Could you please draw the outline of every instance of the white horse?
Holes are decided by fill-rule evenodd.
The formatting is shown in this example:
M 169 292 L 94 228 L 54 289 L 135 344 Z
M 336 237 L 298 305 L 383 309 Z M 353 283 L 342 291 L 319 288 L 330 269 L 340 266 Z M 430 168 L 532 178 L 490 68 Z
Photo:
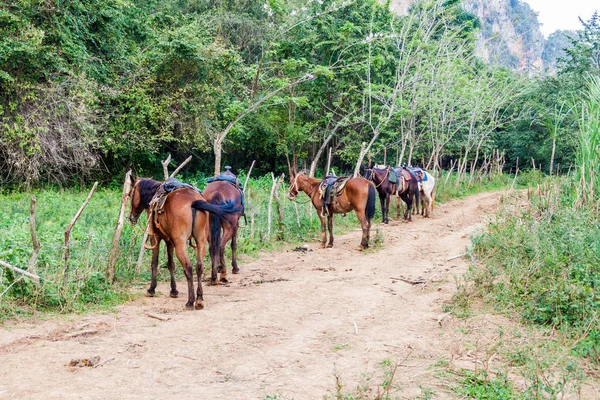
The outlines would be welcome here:
M 426 171 L 423 171 L 424 175 L 423 180 L 419 182 L 419 187 L 421 199 L 421 213 L 425 218 L 429 217 L 433 208 L 435 197 L 436 185 L 435 178 L 431 174 Z

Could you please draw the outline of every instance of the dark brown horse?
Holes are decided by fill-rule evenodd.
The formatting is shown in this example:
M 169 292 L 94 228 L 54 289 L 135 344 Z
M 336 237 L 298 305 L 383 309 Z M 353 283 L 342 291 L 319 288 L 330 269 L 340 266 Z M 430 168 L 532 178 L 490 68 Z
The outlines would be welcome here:
M 149 212 L 149 227 L 152 233 L 152 275 L 150 287 L 147 291 L 147 296 L 154 296 L 157 283 L 159 244 L 163 239 L 167 246 L 168 266 L 171 276 L 171 297 L 178 297 L 174 276 L 173 251 L 183 267 L 188 286 L 188 300 L 186 304 L 186 309 L 202 309 L 204 305 L 201 281 L 203 269 L 203 262 L 206 252 L 206 242 L 208 238 L 209 212 L 223 218 L 227 215 L 239 211 L 233 204 L 216 205 L 208 203 L 199 192 L 189 188 L 180 188 L 168 194 L 164 203 L 161 213 Z M 161 186 L 162 182 L 142 178 L 134 182 L 130 191 L 131 207 L 129 218 L 132 224 L 136 223 L 141 213 L 150 210 L 150 203 Z M 192 237 L 196 243 L 196 272 L 198 280 L 197 294 L 194 294 L 194 286 L 192 265 L 187 254 L 187 243 Z M 216 284 L 217 274 L 218 254 L 215 254 L 211 276 L 211 283 Z
M 412 207 L 414 201 L 418 206 L 419 200 L 419 182 L 415 174 L 408 167 L 397 167 L 393 169 L 398 178 L 397 191 L 398 195 L 405 203 L 407 207 L 404 213 L 404 220 L 412 221 Z M 398 206 L 398 218 L 399 216 L 399 204 Z
M 327 209 L 323 210 L 324 201 L 321 195 L 319 188 L 322 181 L 318 179 L 309 177 L 303 171 L 290 176 L 291 182 L 288 198 L 293 201 L 301 191 L 306 193 L 309 197 L 318 214 L 321 224 L 322 235 L 321 248 L 333 247 L 334 238 L 333 235 L 333 218 L 334 214 L 345 214 L 354 210 L 361 224 L 362 232 L 362 237 L 359 249 L 362 250 L 368 248 L 369 243 L 371 222 L 375 212 L 375 196 L 376 191 L 373 184 L 367 180 L 361 177 L 348 179 L 344 189 L 329 205 Z M 326 211 L 327 221 L 327 226 L 329 233 L 329 242 L 326 247 L 327 235 L 325 221 L 325 217 L 321 211 Z
M 390 173 L 394 175 L 394 171 L 389 167 L 383 168 L 369 167 L 365 167 L 364 178 L 373 182 L 380 198 L 382 214 L 382 222 L 387 224 L 389 221 L 389 205 L 391 196 L 395 194 L 397 189 L 397 184 L 390 181 Z
M 218 270 L 221 282 L 227 282 L 227 275 L 224 254 L 224 250 L 227 243 L 231 240 L 232 260 L 232 273 L 235 274 L 239 273 L 239 268 L 237 262 L 237 239 L 239 223 L 239 219 L 243 214 L 244 209 L 243 204 L 243 195 L 241 190 L 233 184 L 227 181 L 222 181 L 216 180 L 209 183 L 203 191 L 203 195 L 208 202 L 219 205 L 219 204 L 232 203 L 239 211 L 225 215 L 222 219 L 215 214 L 211 214 L 210 223 L 211 238 L 212 240 L 213 233 L 222 229 L 223 233 L 219 243 L 215 243 L 211 240 L 211 246 L 218 244 L 219 261 Z M 211 249 L 211 254 L 216 250 Z

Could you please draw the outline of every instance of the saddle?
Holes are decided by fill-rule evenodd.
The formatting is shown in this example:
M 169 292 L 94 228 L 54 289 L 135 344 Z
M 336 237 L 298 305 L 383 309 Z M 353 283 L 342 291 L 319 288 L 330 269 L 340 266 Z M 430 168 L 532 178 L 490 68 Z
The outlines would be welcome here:
M 412 179 L 411 173 L 409 172 L 407 167 L 398 167 L 393 169 L 395 175 L 399 183 L 398 186 L 398 194 L 401 194 L 408 190 L 409 183 Z
M 164 205 L 170 193 L 183 188 L 191 189 L 202 195 L 200 190 L 193 186 L 185 183 L 183 183 L 174 178 L 169 178 L 161 184 L 149 204 L 148 216 L 155 222 L 149 226 L 149 235 L 154 236 L 153 226 L 158 227 L 162 234 L 166 236 L 162 230 L 158 216 L 164 213 Z
M 235 187 L 239 190 L 241 197 L 241 204 L 244 209 L 245 206 L 243 189 L 243 185 L 239 181 L 236 175 L 230 171 L 231 167 L 229 166 L 225 166 L 226 171 L 215 177 L 207 178 L 207 183 L 211 183 L 217 181 L 227 182 Z M 245 217 L 245 212 L 243 208 L 241 215 Z
M 398 183 L 398 177 L 393 169 L 392 169 L 388 167 L 388 180 L 389 182 L 394 184 Z
M 149 205 L 151 210 L 159 214 L 163 213 L 164 204 L 169 194 L 179 189 L 183 188 L 187 188 L 195 191 L 200 194 L 202 194 L 200 190 L 193 186 L 189 184 L 183 183 L 174 178 L 169 178 L 161 184 L 157 190 Z
M 341 194 L 344 190 L 347 183 L 350 178 L 348 177 L 341 177 L 329 176 L 323 179 L 319 185 L 320 198 L 323 199 L 322 216 L 329 215 L 329 207 L 332 203 L 334 204 L 337 196 Z
M 410 169 L 414 174 L 419 182 L 427 181 L 428 180 L 427 175 L 423 169 L 419 167 L 413 167 L 415 168 L 410 168 Z

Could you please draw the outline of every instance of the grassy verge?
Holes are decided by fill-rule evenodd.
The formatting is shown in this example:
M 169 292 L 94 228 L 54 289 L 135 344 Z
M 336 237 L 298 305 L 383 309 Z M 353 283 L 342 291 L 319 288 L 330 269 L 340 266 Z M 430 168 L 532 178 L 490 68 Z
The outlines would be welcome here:
M 495 312 L 520 321 L 530 330 L 528 335 L 520 334 L 511 341 L 505 340 L 497 351 L 503 359 L 503 366 L 492 376 L 474 376 L 468 371 L 459 380 L 459 394 L 474 398 L 558 398 L 565 395 L 580 395 L 581 384 L 585 379 L 596 375 L 594 371 L 600 362 L 600 297 L 598 291 L 600 284 L 600 230 L 597 205 L 581 203 L 578 199 L 575 181 L 570 177 L 544 179 L 536 188 L 504 198 L 503 207 L 484 233 L 473 239 L 472 256 L 475 260 L 453 300 L 452 309 L 458 315 L 466 316 L 476 314 L 478 309 Z M 498 390 L 512 395 L 500 397 Z M 513 379 L 520 380 L 519 391 Z

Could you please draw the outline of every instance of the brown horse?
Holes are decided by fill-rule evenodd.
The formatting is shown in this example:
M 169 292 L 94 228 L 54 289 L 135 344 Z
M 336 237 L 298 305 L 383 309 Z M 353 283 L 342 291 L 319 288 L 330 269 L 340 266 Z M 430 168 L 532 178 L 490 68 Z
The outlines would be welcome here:
M 243 204 L 243 195 L 241 190 L 228 181 L 216 180 L 209 183 L 203 191 L 203 195 L 208 202 L 219 205 L 230 202 L 240 211 L 228 214 L 224 218 L 220 218 L 213 213 L 210 218 L 211 237 L 222 229 L 223 233 L 219 243 L 212 241 L 210 246 L 218 245 L 218 249 L 211 249 L 211 254 L 218 250 L 219 260 L 218 270 L 221 282 L 227 282 L 227 275 L 224 254 L 225 245 L 231 240 L 232 260 L 232 274 L 239 274 L 239 268 L 237 262 L 237 239 L 239 223 L 239 219 L 243 214 L 244 209 Z
M 396 193 L 397 184 L 390 181 L 389 176 L 395 172 L 389 167 L 384 168 L 368 167 L 364 167 L 365 169 L 364 178 L 374 183 L 376 189 L 379 195 L 382 213 L 382 222 L 386 224 L 389 223 L 389 205 L 391 196 Z
M 333 235 L 333 218 L 334 214 L 345 214 L 354 210 L 362 226 L 362 238 L 359 250 L 367 249 L 369 244 L 371 221 L 375 212 L 375 189 L 373 184 L 367 180 L 361 177 L 348 179 L 344 189 L 341 193 L 335 196 L 335 200 L 330 203 L 327 210 L 323 210 L 324 201 L 318 189 L 322 181 L 318 179 L 306 176 L 305 172 L 300 172 L 290 176 L 291 184 L 288 197 L 292 201 L 298 196 L 300 191 L 306 193 L 317 211 L 321 224 L 322 235 L 321 248 L 329 247 L 333 247 L 334 238 Z M 327 235 L 325 221 L 325 216 L 319 210 L 327 211 L 327 226 L 329 233 L 329 242 L 326 247 Z
M 201 281 L 203 269 L 203 262 L 206 252 L 206 244 L 208 232 L 209 212 L 223 218 L 227 215 L 239 211 L 233 204 L 216 205 L 206 202 L 200 193 L 190 188 L 180 188 L 168 194 L 161 213 L 150 213 L 149 226 L 153 234 L 152 241 L 152 275 L 150 287 L 147 291 L 147 296 L 154 296 L 157 283 L 159 245 L 161 240 L 165 241 L 167 246 L 168 266 L 171 276 L 171 297 L 178 297 L 174 276 L 173 249 L 183 268 L 188 285 L 188 300 L 186 304 L 186 309 L 202 309 L 204 305 Z M 134 181 L 130 192 L 131 208 L 129 218 L 132 224 L 135 224 L 144 210 L 149 211 L 150 203 L 163 183 L 143 178 Z M 198 280 L 197 292 L 194 296 L 194 287 L 192 265 L 187 254 L 187 243 L 192 237 L 196 243 L 196 272 Z M 216 267 L 218 260 L 218 253 L 213 261 L 213 267 L 211 275 L 211 283 L 216 284 L 217 274 Z

